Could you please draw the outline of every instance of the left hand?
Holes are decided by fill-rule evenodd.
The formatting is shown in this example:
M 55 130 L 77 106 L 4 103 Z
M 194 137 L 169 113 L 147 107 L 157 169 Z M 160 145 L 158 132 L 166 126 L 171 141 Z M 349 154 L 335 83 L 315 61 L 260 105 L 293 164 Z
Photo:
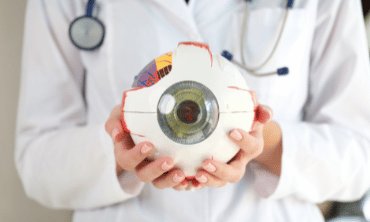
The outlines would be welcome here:
M 239 152 L 227 163 L 225 163 L 212 159 L 208 159 L 203 162 L 203 169 L 198 171 L 192 183 L 194 187 L 200 189 L 206 186 L 215 187 L 220 187 L 225 186 L 228 182 L 235 183 L 239 181 L 243 176 L 245 172 L 247 164 L 262 153 L 264 145 L 263 130 L 264 125 L 272 119 L 272 111 L 270 107 L 263 105 L 259 105 L 257 108 L 256 117 L 257 119 L 254 123 L 251 131 L 247 132 L 241 129 L 235 129 L 229 132 L 229 136 L 240 148 Z

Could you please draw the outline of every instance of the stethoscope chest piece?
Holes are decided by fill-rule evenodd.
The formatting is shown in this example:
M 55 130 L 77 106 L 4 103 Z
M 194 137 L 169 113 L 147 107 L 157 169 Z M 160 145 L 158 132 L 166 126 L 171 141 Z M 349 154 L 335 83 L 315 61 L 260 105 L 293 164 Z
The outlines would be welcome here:
M 76 47 L 82 50 L 94 50 L 100 47 L 104 40 L 105 32 L 105 28 L 102 22 L 97 19 L 96 17 L 92 17 L 92 9 L 95 2 L 90 0 L 87 9 L 86 15 L 76 18 L 71 24 L 69 30 L 69 35 L 72 42 Z

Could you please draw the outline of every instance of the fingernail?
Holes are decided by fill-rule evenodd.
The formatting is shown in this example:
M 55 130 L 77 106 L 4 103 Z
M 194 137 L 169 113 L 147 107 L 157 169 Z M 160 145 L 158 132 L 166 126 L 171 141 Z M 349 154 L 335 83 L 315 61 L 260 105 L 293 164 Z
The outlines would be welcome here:
M 216 171 L 216 169 L 214 165 L 210 163 L 206 164 L 208 165 L 203 165 L 203 168 L 207 171 L 212 173 Z
M 118 130 L 117 128 L 113 130 L 112 133 L 112 139 L 115 141 L 117 141 L 117 138 L 116 138 L 119 133 L 119 128 Z
M 147 145 L 148 144 L 144 144 L 141 149 L 141 153 L 144 154 L 146 154 L 150 152 L 152 147 Z
M 241 133 L 237 130 L 233 130 L 230 135 L 230 137 L 234 138 L 233 139 L 238 141 L 242 139 L 242 137 Z
M 168 164 L 166 160 L 161 166 L 161 168 L 163 171 L 167 171 L 171 169 L 172 167 L 172 165 Z
M 180 175 L 176 173 L 173 178 L 173 180 L 176 184 L 177 183 L 181 182 L 184 178 L 184 176 L 178 176 Z
M 200 177 L 195 178 L 201 183 L 206 183 L 207 182 L 207 178 L 203 175 L 200 176 L 202 177 Z

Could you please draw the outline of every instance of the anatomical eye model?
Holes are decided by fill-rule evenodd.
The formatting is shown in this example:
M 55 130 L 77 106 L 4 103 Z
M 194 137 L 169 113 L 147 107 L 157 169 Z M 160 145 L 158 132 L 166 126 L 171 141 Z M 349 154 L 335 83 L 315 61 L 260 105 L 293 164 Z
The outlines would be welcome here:
M 187 178 L 193 178 L 205 159 L 213 158 L 219 161 L 227 162 L 239 151 L 239 147 L 228 137 L 228 133 L 235 128 L 239 128 L 249 132 L 253 123 L 257 106 L 257 101 L 254 93 L 250 91 L 242 75 L 231 63 L 222 57 L 211 53 L 208 46 L 203 43 L 185 42 L 179 44 L 178 48 L 157 58 L 146 66 L 135 79 L 131 90 L 124 92 L 122 104 L 122 123 L 125 131 L 130 133 L 133 140 L 136 144 L 145 141 L 151 142 L 156 150 L 152 157 L 167 156 L 172 157 L 176 166 L 183 170 Z

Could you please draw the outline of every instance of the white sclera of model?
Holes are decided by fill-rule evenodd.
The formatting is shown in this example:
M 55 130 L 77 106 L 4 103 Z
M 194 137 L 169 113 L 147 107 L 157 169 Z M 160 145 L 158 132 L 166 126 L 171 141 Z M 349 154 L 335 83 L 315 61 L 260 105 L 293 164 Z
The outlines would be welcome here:
M 207 49 L 192 45 L 180 45 L 173 51 L 172 60 L 172 68 L 171 72 L 154 85 L 136 90 L 126 92 L 126 97 L 123 104 L 122 109 L 124 115 L 123 120 L 130 131 L 133 141 L 137 144 L 141 142 L 148 141 L 152 143 L 156 150 L 155 156 L 168 156 L 172 157 L 176 166 L 183 170 L 186 176 L 195 176 L 197 170 L 201 167 L 204 160 L 212 157 L 218 161 L 227 162 L 241 149 L 228 137 L 230 131 L 234 129 L 239 128 L 249 132 L 253 123 L 255 105 L 248 87 L 241 73 L 227 60 L 221 56 L 212 54 L 213 62 L 211 58 L 210 53 Z M 217 100 L 219 115 L 217 124 L 214 130 L 210 136 L 201 142 L 194 144 L 183 144 L 173 141 L 162 132 L 157 116 L 157 109 L 165 110 L 163 111 L 168 114 L 176 101 L 168 95 L 164 95 L 162 99 L 167 101 L 167 106 L 158 108 L 159 101 L 166 90 L 172 85 L 184 81 L 193 81 L 201 84 L 207 87 L 213 94 Z

